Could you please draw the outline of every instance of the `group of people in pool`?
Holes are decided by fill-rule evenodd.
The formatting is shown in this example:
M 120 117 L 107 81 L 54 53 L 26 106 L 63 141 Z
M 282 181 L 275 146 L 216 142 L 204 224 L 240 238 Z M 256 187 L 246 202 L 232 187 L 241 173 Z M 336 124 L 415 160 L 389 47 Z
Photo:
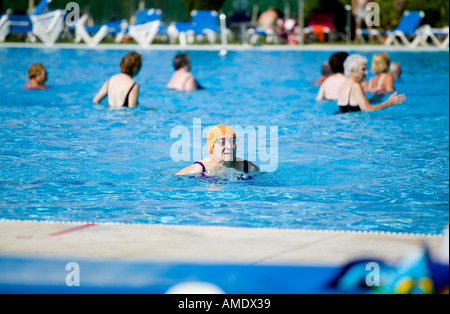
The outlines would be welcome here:
M 339 52 L 332 55 L 328 61 L 329 69 L 324 71 L 324 76 L 320 81 L 321 85 L 317 100 L 332 100 L 337 101 L 341 113 L 379 110 L 394 105 L 403 103 L 407 97 L 403 94 L 399 95 L 395 92 L 383 103 L 376 105 L 371 105 L 365 93 L 370 92 L 380 94 L 394 91 L 394 75 L 389 72 L 390 64 L 388 54 L 378 54 L 373 57 L 372 64 L 372 71 L 377 75 L 367 83 L 367 59 L 359 54 L 349 55 L 345 52 Z M 208 176 L 217 174 L 224 170 L 231 169 L 241 173 L 252 173 L 261 171 L 256 165 L 249 161 L 236 157 L 237 145 L 237 136 L 233 129 L 226 125 L 216 125 L 210 129 L 207 135 L 207 140 L 210 156 L 179 171 L 176 175 L 195 175 Z M 136 52 L 129 52 L 122 59 L 120 63 L 121 73 L 113 76 L 105 82 L 92 101 L 97 104 L 107 97 L 109 108 L 137 107 L 138 103 L 139 85 L 132 79 L 139 74 L 142 66 L 142 56 Z M 188 54 L 177 54 L 173 62 L 175 71 L 166 88 L 183 91 L 192 91 L 202 88 L 191 72 L 191 63 Z M 41 64 L 35 64 L 30 67 L 28 72 L 29 80 L 25 87 L 27 89 L 45 89 L 49 87 L 45 83 L 48 77 L 45 67 Z
M 393 81 L 401 75 L 401 68 L 399 63 L 391 63 L 388 54 L 384 53 L 375 54 L 372 59 L 371 71 L 376 75 L 368 81 L 366 80 L 368 73 L 367 65 L 368 59 L 358 54 L 349 55 L 347 52 L 337 52 L 331 56 L 329 60 L 322 66 L 322 76 L 316 83 L 321 85 L 316 99 L 319 101 L 325 100 L 336 101 L 339 107 L 339 113 L 344 113 L 360 111 L 374 111 L 383 109 L 393 105 L 402 104 L 406 99 L 406 95 L 396 93 Z M 387 93 L 391 93 L 387 100 L 378 104 L 373 105 L 366 94 L 372 94 L 379 97 L 374 97 L 371 99 L 379 99 Z

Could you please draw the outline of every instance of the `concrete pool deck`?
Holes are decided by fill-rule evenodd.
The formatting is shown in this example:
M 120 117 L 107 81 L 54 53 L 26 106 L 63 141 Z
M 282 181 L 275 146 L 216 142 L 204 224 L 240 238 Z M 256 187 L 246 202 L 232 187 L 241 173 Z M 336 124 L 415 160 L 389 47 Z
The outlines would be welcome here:
M 219 227 L 156 225 L 129 224 L 45 222 L 6 220 L 0 220 L 0 255 L 7 256 L 84 259 L 119 261 L 142 261 L 186 263 L 223 263 L 253 265 L 323 265 L 337 266 L 361 258 L 370 258 L 382 260 L 386 262 L 396 262 L 425 243 L 434 254 L 441 249 L 443 237 L 432 235 L 355 232 L 347 232 L 275 229 L 262 229 Z

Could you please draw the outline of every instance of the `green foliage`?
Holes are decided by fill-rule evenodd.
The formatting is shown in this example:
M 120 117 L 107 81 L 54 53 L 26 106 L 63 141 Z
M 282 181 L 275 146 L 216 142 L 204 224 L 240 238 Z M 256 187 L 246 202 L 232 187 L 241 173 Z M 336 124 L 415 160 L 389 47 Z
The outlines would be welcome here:
M 405 9 L 410 10 L 419 10 L 424 11 L 425 15 L 423 22 L 423 24 L 428 24 L 432 26 L 438 27 L 442 27 L 449 26 L 449 0 L 432 0 L 434 1 L 426 0 L 410 0 L 406 2 Z

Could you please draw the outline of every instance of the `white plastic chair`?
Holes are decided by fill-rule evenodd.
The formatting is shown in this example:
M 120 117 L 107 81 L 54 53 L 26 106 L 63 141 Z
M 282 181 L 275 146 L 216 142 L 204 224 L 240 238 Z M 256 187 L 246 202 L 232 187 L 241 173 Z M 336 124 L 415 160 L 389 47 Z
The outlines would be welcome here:
M 136 18 L 136 23 L 129 26 L 128 34 L 142 47 L 149 47 L 152 43 L 158 34 L 162 25 L 162 11 L 159 9 L 152 9 L 154 8 L 146 10 L 137 12 L 135 16 Z
M 2 15 L 0 19 L 0 42 L 3 42 L 6 38 L 9 35 L 11 22 L 9 20 L 9 16 L 7 15 Z
M 61 10 L 56 10 L 48 13 L 37 15 L 31 15 L 30 18 L 32 22 L 32 34 L 41 40 L 45 45 L 52 46 L 58 39 L 64 28 L 64 23 L 63 19 L 65 12 Z
M 125 20 L 112 22 L 96 26 L 90 27 L 85 25 L 88 17 L 88 15 L 83 15 L 79 20 L 75 27 L 75 31 L 76 35 L 75 42 L 78 43 L 84 41 L 86 45 L 90 47 L 94 47 L 98 45 L 106 36 L 110 34 L 115 35 L 115 42 L 117 43 L 121 42 L 127 30 L 128 24 Z

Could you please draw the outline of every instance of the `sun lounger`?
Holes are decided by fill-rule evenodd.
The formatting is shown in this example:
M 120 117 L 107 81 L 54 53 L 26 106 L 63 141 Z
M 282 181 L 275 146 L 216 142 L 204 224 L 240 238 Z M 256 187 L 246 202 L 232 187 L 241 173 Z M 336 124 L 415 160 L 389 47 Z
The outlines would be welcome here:
M 387 36 L 385 43 L 388 46 L 393 44 L 396 45 L 400 45 L 402 44 L 408 47 L 413 47 L 417 46 L 420 42 L 420 38 L 418 38 L 416 31 L 425 15 L 423 11 L 405 11 L 397 27 L 393 30 L 362 29 L 358 30 L 359 37 L 363 40 L 363 35 L 367 35 L 377 37 L 380 42 L 383 42 L 382 36 Z
M 64 27 L 63 19 L 65 12 L 61 10 L 52 11 L 47 13 L 44 13 L 47 7 L 53 0 L 42 0 L 36 7 L 31 15 L 8 15 L 9 27 L 10 33 L 21 33 L 28 34 L 29 38 L 34 43 L 38 37 L 45 45 L 53 45 L 59 37 Z
M 413 47 L 412 44 L 415 38 L 417 37 L 416 30 L 421 22 L 425 15 L 423 11 L 405 11 L 398 25 L 395 30 L 391 31 L 387 31 L 387 36 L 388 36 L 386 40 L 385 45 L 389 45 L 394 44 L 399 45 L 397 38 L 399 38 L 404 45 L 409 47 Z M 411 42 L 408 38 L 412 38 Z
M 30 16 L 32 23 L 32 34 L 38 38 L 46 45 L 50 46 L 54 44 L 58 39 L 64 28 L 64 22 L 63 20 L 65 13 L 63 10 L 58 10 L 47 13 L 38 15 L 34 14 Z
M 250 44 L 255 45 L 260 37 L 264 37 L 266 42 L 269 43 L 273 43 L 278 44 L 280 43 L 280 39 L 276 30 L 269 28 L 265 28 L 258 27 L 254 28 L 249 28 L 247 31 L 247 35 L 250 40 Z
M 110 35 L 114 35 L 117 43 L 122 41 L 122 39 L 126 33 L 128 25 L 127 21 L 118 21 L 110 22 L 105 24 L 92 26 L 85 26 L 88 16 L 84 15 L 78 22 L 75 28 L 76 33 L 76 37 L 75 42 L 80 42 L 83 40 L 88 46 L 93 47 L 97 46 L 106 36 Z
M 162 21 L 162 11 L 159 9 L 150 9 L 139 11 L 135 14 L 136 21 L 133 25 L 129 26 L 128 34 L 142 47 L 149 47 L 152 43 L 158 34 L 161 34 L 165 32 L 164 24 L 163 26 Z
M 187 42 L 192 43 L 196 38 L 201 39 L 204 35 L 208 39 L 209 43 L 214 44 L 217 40 L 217 36 L 219 32 L 219 22 L 218 13 L 215 11 L 207 11 L 195 10 L 191 12 L 192 22 L 174 22 L 169 26 L 168 33 L 172 43 L 174 43 L 178 37 L 181 45 L 185 45 Z
M 10 31 L 10 27 L 11 23 L 9 20 L 9 16 L 8 15 L 4 15 L 0 17 L 0 42 L 3 42 L 6 38 L 8 35 Z
M 449 27 L 441 28 L 433 28 L 429 25 L 425 25 L 417 29 L 416 34 L 416 39 L 412 42 L 411 47 L 422 46 L 427 46 L 429 41 L 435 46 L 444 49 L 449 47 Z M 445 38 L 442 42 L 437 38 Z

